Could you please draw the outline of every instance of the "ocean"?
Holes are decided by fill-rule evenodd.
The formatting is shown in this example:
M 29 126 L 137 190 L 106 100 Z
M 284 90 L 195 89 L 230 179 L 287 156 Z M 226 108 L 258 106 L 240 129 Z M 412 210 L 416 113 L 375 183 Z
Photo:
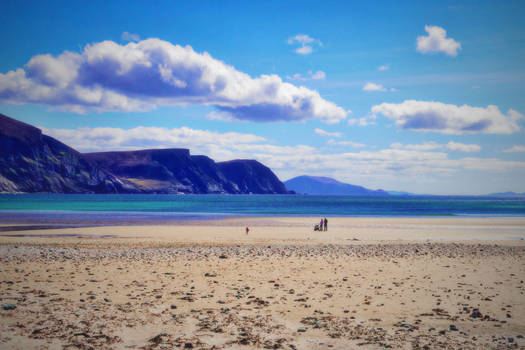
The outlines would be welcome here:
M 87 223 L 104 224 L 128 222 L 157 222 L 191 220 L 205 220 L 236 216 L 310 216 L 385 217 L 452 216 L 514 217 L 525 217 L 525 198 L 505 198 L 457 196 L 399 196 L 377 197 L 327 196 L 292 195 L 199 195 L 129 194 L 125 195 L 57 194 L 1 194 L 0 199 L 0 223 Z

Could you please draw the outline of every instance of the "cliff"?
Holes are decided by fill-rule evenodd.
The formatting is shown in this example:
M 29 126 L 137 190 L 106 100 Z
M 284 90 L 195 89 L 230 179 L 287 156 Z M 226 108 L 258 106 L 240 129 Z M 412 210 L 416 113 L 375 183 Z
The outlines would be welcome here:
M 131 183 L 142 192 L 171 193 L 251 193 L 262 194 L 287 193 L 284 185 L 269 168 L 254 160 L 236 160 L 217 163 L 205 156 L 191 156 L 188 149 L 154 149 L 136 151 L 89 153 L 83 154 L 84 157 L 99 167 L 107 170 L 127 183 Z
M 0 114 L 0 192 L 42 192 L 65 193 L 114 193 L 123 191 L 121 182 L 115 177 L 102 169 L 95 168 L 78 152 L 57 140 L 45 135 L 38 129 L 32 126 L 15 120 Z
M 217 163 L 218 168 L 224 175 L 228 179 L 234 184 L 236 190 L 242 193 L 254 193 L 258 194 L 267 193 L 278 194 L 287 193 L 287 190 L 285 186 L 269 168 L 254 160 L 233 160 L 231 161 Z
M 287 193 L 284 185 L 269 168 L 254 160 L 240 160 L 218 163 L 206 156 L 191 156 L 189 149 L 156 149 L 118 152 L 80 153 L 55 139 L 45 135 L 37 128 L 0 114 L 0 192 L 13 192 L 86 193 L 228 193 L 234 194 L 247 193 Z

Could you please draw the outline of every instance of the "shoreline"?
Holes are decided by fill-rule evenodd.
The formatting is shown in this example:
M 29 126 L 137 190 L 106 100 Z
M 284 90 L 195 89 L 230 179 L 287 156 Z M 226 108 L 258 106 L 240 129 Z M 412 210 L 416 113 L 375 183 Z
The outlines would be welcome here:
M 300 244 L 345 244 L 349 241 L 374 242 L 403 241 L 459 241 L 463 242 L 474 241 L 512 241 L 519 244 L 525 240 L 525 218 L 508 218 L 422 217 L 387 218 L 353 217 L 328 217 L 328 231 L 313 231 L 314 226 L 320 217 L 260 217 L 246 216 L 225 218 L 218 220 L 205 220 L 135 223 L 113 223 L 109 225 L 103 222 L 66 223 L 39 223 L 11 224 L 0 221 L 0 244 L 29 241 L 40 236 L 47 237 L 47 242 L 70 236 L 70 242 L 83 243 L 81 239 L 75 240 L 75 236 L 87 238 L 106 237 L 109 245 L 114 241 L 127 244 L 153 242 L 166 245 L 183 243 L 202 244 L 263 244 L 267 242 L 271 244 L 295 243 Z M 244 234 L 244 227 L 250 227 L 250 234 Z

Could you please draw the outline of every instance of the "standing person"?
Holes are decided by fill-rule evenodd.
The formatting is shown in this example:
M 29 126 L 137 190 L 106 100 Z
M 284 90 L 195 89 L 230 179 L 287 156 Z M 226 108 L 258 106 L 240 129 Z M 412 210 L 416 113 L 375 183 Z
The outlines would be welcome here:
M 248 225 L 246 228 L 246 235 L 248 235 L 249 231 L 250 231 Z
M 323 219 L 321 219 L 320 222 L 319 230 L 322 231 L 323 231 Z
M 327 227 L 328 221 L 326 217 L 324 219 L 324 231 L 327 231 Z

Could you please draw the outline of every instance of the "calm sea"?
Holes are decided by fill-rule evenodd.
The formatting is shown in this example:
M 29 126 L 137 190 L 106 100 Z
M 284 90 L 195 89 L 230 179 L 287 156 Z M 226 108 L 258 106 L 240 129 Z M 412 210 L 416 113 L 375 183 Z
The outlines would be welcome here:
M 234 216 L 370 216 L 382 217 L 403 216 L 525 216 L 525 198 L 507 198 L 452 196 L 411 196 L 371 197 L 284 195 L 103 195 L 26 194 L 16 195 L 0 195 L 0 222 L 88 222 L 99 223 L 124 222 L 148 222 L 182 220 L 203 220 Z

